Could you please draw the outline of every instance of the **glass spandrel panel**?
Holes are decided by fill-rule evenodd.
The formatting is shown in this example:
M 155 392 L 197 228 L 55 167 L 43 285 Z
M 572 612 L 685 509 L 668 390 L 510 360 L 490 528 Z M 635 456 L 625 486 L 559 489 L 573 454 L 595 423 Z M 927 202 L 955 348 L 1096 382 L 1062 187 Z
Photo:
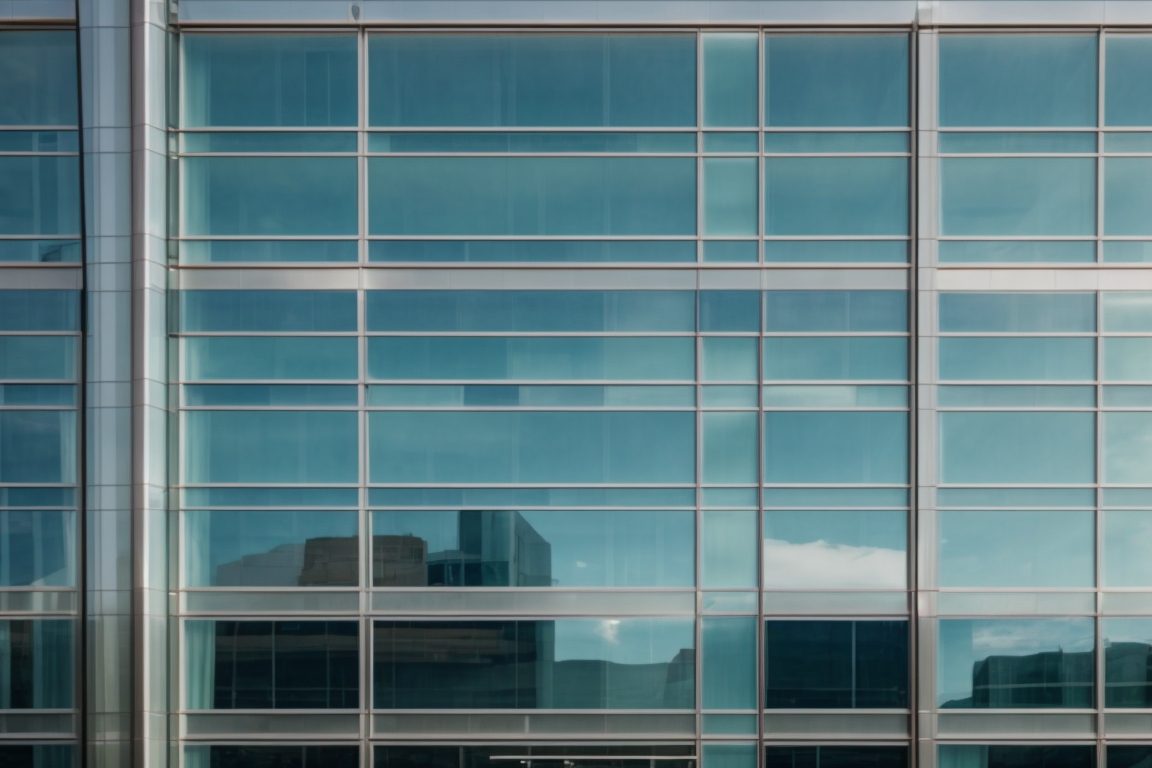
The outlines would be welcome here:
M 185 651 L 184 658 L 185 704 L 190 709 L 353 709 L 359 707 L 359 626 L 354 621 L 248 621 L 197 620 L 185 622 Z
M 976 126 L 999 127 L 1032 126 L 1096 126 L 1097 43 L 1095 34 L 946 34 L 939 38 L 939 109 L 941 126 Z
M 757 482 L 756 462 L 757 450 L 757 414 L 749 412 L 707 412 L 702 415 L 702 482 L 707 483 L 732 483 L 753 484 Z
M 756 513 L 749 510 L 707 510 L 702 513 L 701 532 L 702 586 L 710 588 L 756 588 L 758 552 L 756 528 L 757 524 Z
M 260 332 L 329 332 L 355 331 L 357 327 L 356 293 L 352 291 L 250 290 L 188 290 L 180 292 L 180 330 L 187 332 L 222 332 L 237 331 Z
M 694 514 L 690 511 L 650 510 L 464 510 L 377 511 L 372 514 L 373 585 L 379 587 L 550 587 L 574 589 L 609 587 L 694 587 Z
M 694 623 L 691 619 L 586 619 L 518 620 L 378 621 L 374 623 L 373 706 L 378 709 L 691 709 L 695 694 L 695 656 Z
M 228 337 L 191 337 L 184 340 L 185 367 L 184 376 L 189 381 L 240 379 L 357 379 L 357 339 L 349 337 Z
M 702 698 L 704 709 L 751 709 L 756 707 L 756 620 L 753 616 L 741 617 L 702 617 Z
M 943 587 L 1091 587 L 1094 582 L 1094 520 L 1091 511 L 1030 511 L 1015 510 L 1011 511 L 943 511 L 939 513 L 939 582 Z
M 770 620 L 765 622 L 765 704 L 767 708 L 808 709 L 905 708 L 908 704 L 908 625 L 906 621 L 841 621 L 815 620 L 793 621 Z
M 1106 338 L 1101 339 L 1103 378 L 1110 381 L 1152 381 L 1152 338 L 1133 337 L 1129 338 Z
M 764 513 L 764 587 L 780 589 L 903 589 L 907 582 L 907 513 L 899 510 L 771 510 Z
M 1102 415 L 1102 464 L 1103 482 L 1121 484 L 1140 484 L 1152 482 L 1152 416 L 1152 412 L 1107 412 Z
M 284 768 L 360 768 L 360 751 L 358 746 L 316 745 L 258 745 L 248 744 L 240 745 L 223 745 L 187 746 L 184 752 L 184 764 L 190 768 L 250 768 L 254 766 Z
M 368 331 L 547 332 L 694 332 L 696 328 L 696 293 L 689 291 L 370 291 L 365 294 Z
M 906 331 L 908 323 L 907 308 L 907 293 L 902 291 L 767 291 L 765 295 L 765 330 L 773 332 L 833 332 L 838 331 L 857 332 Z
M 355 586 L 358 582 L 358 523 L 356 512 L 310 511 L 249 511 L 237 510 L 203 511 L 185 511 L 183 527 L 185 587 L 276 587 Z
M 0 410 L 0 483 L 71 483 L 76 481 L 76 414 L 71 411 Z
M 696 122 L 696 36 L 692 34 L 523 34 L 423 34 L 372 35 L 368 40 L 368 118 L 372 126 L 462 127 L 467 126 L 694 126 Z
M 687 158 L 604 157 L 387 157 L 368 160 L 369 233 L 379 235 L 690 235 L 696 234 L 696 160 Z M 355 215 L 354 199 L 349 210 Z
M 898 337 L 768 337 L 763 342 L 763 367 L 765 380 L 776 381 L 831 380 L 907 380 L 907 339 Z
M 907 482 L 908 472 L 907 439 L 907 413 L 898 412 L 798 412 L 769 412 L 764 415 L 764 481 L 768 483 L 831 483 L 898 484 Z
M 78 235 L 80 230 L 80 202 L 79 161 L 77 157 L 57 156 L 0 156 L 0 235 Z
M 76 56 L 76 33 L 72 30 L 10 30 L 0 31 L 0 125 L 66 126 L 78 123 L 78 98 Z
M 1026 765 L 1035 768 L 1094 768 L 1096 764 L 1095 746 L 1082 744 L 1070 745 L 1037 744 L 1027 745 L 979 744 L 948 744 L 938 746 L 939 768 L 1021 768 Z M 1122 748 L 1108 746 L 1108 765 L 1114 768 L 1120 768 L 1126 764 L 1113 764 L 1113 750 Z
M 764 37 L 764 96 L 766 125 L 775 127 L 902 126 L 908 124 L 908 63 L 909 53 L 907 36 L 894 34 L 775 34 Z
M 765 234 L 772 235 L 905 235 L 908 231 L 908 161 L 903 158 L 875 157 L 771 157 L 764 160 L 765 191 L 764 196 Z
M 200 156 L 184 158 L 181 165 L 184 208 L 183 233 L 189 235 L 339 235 L 357 233 L 357 159 L 349 157 L 267 157 Z
M 238 34 L 233 31 L 226 34 L 188 34 L 181 37 L 184 67 L 182 74 L 184 124 L 190 127 L 213 126 L 227 127 L 256 126 L 351 126 L 357 123 L 357 38 L 351 35 L 295 34 Z
M 1102 583 L 1108 587 L 1152 587 L 1152 559 L 1147 556 L 1148 543 L 1152 538 L 1152 510 L 1108 510 L 1103 513 L 1102 534 Z
M 943 332 L 1092 332 L 1096 330 L 1096 305 L 1094 293 L 966 293 L 941 293 L 939 297 L 939 330 Z
M 1010 380 L 1093 381 L 1095 377 L 1095 340 L 1091 338 L 1031 338 L 997 337 L 993 338 L 945 337 L 939 340 L 940 374 L 942 380 Z
M 758 197 L 757 192 L 759 173 L 757 160 L 750 158 L 709 158 L 704 161 L 703 189 L 704 195 L 704 235 L 709 236 L 756 236 L 758 227 L 757 214 Z
M 1149 211 L 1152 207 L 1152 182 L 1149 177 L 1152 172 L 1152 158 L 1112 157 L 1104 159 L 1104 182 L 1103 186 L 1104 206 L 1104 235 L 1152 235 L 1152 224 L 1149 220 Z
M 184 481 L 191 483 L 355 483 L 358 479 L 357 444 L 357 414 L 348 412 L 268 411 L 189 411 L 184 416 Z
M 1089 158 L 1013 158 L 941 158 L 941 233 L 947 235 L 1095 235 L 1096 160 Z
M 758 36 L 753 33 L 704 33 L 702 37 L 703 117 L 704 125 L 711 127 L 732 127 L 755 126 L 758 121 L 757 71 L 758 65 Z
M 1042 412 L 945 412 L 940 414 L 941 480 L 947 483 L 1058 483 L 1091 483 L 1095 481 L 1095 416 L 1089 413 Z
M 602 380 L 675 381 L 692 380 L 695 376 L 695 346 L 692 338 L 586 337 L 373 337 L 368 342 L 368 374 L 373 379 L 396 380 L 446 379 L 451 380 Z
M 66 709 L 74 706 L 74 626 L 72 620 L 42 619 L 0 619 L 0 709 Z
M 375 483 L 695 483 L 695 416 L 689 412 L 619 412 L 383 412 L 369 414 L 370 480 Z
M 1093 706 L 1094 676 L 1094 621 L 1090 618 L 1042 618 L 1038 619 L 940 619 L 939 626 L 937 705 L 942 708 L 1089 708 Z
M 11 587 L 74 586 L 76 581 L 76 521 L 74 512 L 59 510 L 0 510 L 0 586 Z
M 901 746 L 871 746 L 853 745 L 849 746 L 821 744 L 817 746 L 772 746 L 765 749 L 765 768 L 860 768 L 865 765 L 871 768 L 908 768 L 908 748 Z
M 1152 81 L 1146 76 L 1152 64 L 1152 37 L 1145 35 L 1108 35 L 1105 47 L 1106 65 L 1104 69 L 1105 89 L 1104 112 L 1105 124 L 1111 126 L 1143 126 L 1152 125 Z
M 14 380 L 71 379 L 75 377 L 77 340 L 72 336 L 14 336 L 0 336 L 0 380 Z

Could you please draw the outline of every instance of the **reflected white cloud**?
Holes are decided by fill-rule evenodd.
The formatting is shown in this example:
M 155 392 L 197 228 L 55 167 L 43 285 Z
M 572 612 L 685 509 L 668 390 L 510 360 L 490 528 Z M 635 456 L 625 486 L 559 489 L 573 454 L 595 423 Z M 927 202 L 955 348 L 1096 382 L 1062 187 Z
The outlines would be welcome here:
M 770 587 L 815 589 L 831 587 L 874 588 L 901 588 L 905 587 L 906 571 L 904 551 L 887 548 L 839 544 L 822 539 L 799 543 L 769 538 L 764 541 L 765 584 Z

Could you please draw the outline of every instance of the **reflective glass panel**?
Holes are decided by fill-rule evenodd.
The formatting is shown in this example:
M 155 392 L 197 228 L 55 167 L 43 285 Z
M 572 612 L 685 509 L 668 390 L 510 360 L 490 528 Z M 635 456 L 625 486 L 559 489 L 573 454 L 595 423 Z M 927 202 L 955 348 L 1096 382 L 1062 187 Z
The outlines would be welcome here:
M 1095 340 L 1091 338 L 966 338 L 944 337 L 939 340 L 940 376 L 945 380 L 1091 381 L 1095 380 Z
M 703 708 L 708 709 L 753 709 L 756 705 L 756 620 L 753 616 L 741 617 L 702 617 L 702 654 Z
M 521 742 L 513 744 L 434 745 L 398 744 L 375 745 L 373 768 L 488 768 L 499 764 L 530 765 L 539 768 L 626 768 L 654 763 L 662 768 L 695 768 L 698 762 L 689 755 L 695 755 L 695 748 L 684 744 L 649 742 L 642 743 L 589 744 L 585 743 L 535 744 Z M 718 768 L 747 768 L 744 764 L 723 764 Z
M 899 337 L 772 337 L 764 339 L 763 352 L 764 379 L 778 381 L 833 380 L 895 380 L 902 381 L 907 379 L 907 339 Z
M 1094 585 L 1094 519 L 1091 511 L 940 511 L 939 516 L 939 584 L 946 587 L 1089 587 Z
M 946 412 L 940 414 L 941 480 L 948 483 L 1092 483 L 1095 477 L 1095 416 L 1089 413 L 1029 412 Z
M 1101 339 L 1102 351 L 1103 379 L 1111 381 L 1152 381 L 1152 338 L 1133 337 L 1131 338 L 1105 338 Z
M 1011 157 L 1007 158 L 941 158 L 941 233 L 947 235 L 1095 235 L 1096 161 L 1090 158 L 1032 158 Z
M 1102 414 L 1102 464 L 1103 482 L 1123 484 L 1128 483 L 1142 484 L 1152 482 L 1152 416 L 1152 412 L 1112 412 Z
M 0 380 L 52 380 L 73 379 L 76 373 L 77 339 L 72 336 L 0 336 Z
M 77 124 L 78 91 L 76 81 L 76 33 L 72 30 L 7 30 L 0 32 L 0 125 L 68 126 Z
M 356 293 L 349 291 L 249 290 L 187 290 L 180 293 L 180 329 L 186 332 L 246 331 L 253 332 L 286 332 L 355 331 L 357 327 Z
M 379 587 L 547 587 L 570 588 L 607 587 L 691 587 L 694 583 L 694 517 L 691 511 L 589 510 L 572 511 L 502 510 L 424 510 L 373 512 L 373 585 Z
M 0 510 L 0 587 L 75 586 L 76 545 L 75 513 L 70 511 L 46 510 L 27 511 L 23 510 Z
M 765 295 L 765 330 L 772 332 L 874 332 L 907 330 L 907 294 L 902 291 L 767 291 Z
M 939 297 L 939 330 L 943 332 L 997 332 L 1043 333 L 1056 332 L 1091 332 L 1096 330 L 1096 308 L 1095 295 L 1088 293 L 941 293 Z
M 73 622 L 69 620 L 0 619 L 0 709 L 66 709 L 74 706 L 74 665 Z
M 773 746 L 765 749 L 765 768 L 906 768 L 908 764 L 908 749 L 900 746 L 862 746 L 822 745 L 817 746 Z
M 71 483 L 76 481 L 76 414 L 71 411 L 49 411 L 16 410 L 0 412 L 0 483 Z
M 1095 747 L 1091 745 L 1037 744 L 1032 745 L 1004 744 L 986 745 L 948 744 L 938 746 L 939 768 L 1095 768 Z M 1112 751 L 1118 748 L 1109 746 L 1108 751 L 1108 764 L 1113 768 L 1120 768 L 1112 762 Z
M 1120 708 L 1152 708 L 1152 669 L 1149 665 L 1149 660 L 1152 655 L 1152 619 L 1142 618 L 1109 618 L 1102 621 L 1101 632 L 1105 658 L 1105 706 Z
M 1115 292 L 1101 293 L 1102 321 L 1103 330 L 1107 332 L 1152 332 L 1152 292 Z
M 189 746 L 185 748 L 184 765 L 190 768 L 360 768 L 360 751 L 357 746 L 309 745 L 212 745 L 208 746 Z
M 880 589 L 903 589 L 907 582 L 907 512 L 895 510 L 772 510 L 764 512 L 764 585 L 770 588 L 803 590 L 838 588 Z
M 709 236 L 756 236 L 758 230 L 757 211 L 757 189 L 759 172 L 757 160 L 753 158 L 709 158 L 704 160 L 703 181 L 704 203 L 704 235 Z
M 1148 212 L 1152 204 L 1152 183 L 1149 178 L 1152 173 L 1152 158 L 1112 157 L 1104 160 L 1104 183 L 1103 187 L 1104 203 L 1104 233 L 1108 235 L 1152 235 L 1152 226 Z
M 1094 655 L 1094 627 L 1091 618 L 1044 618 L 1040 619 L 941 619 L 939 623 L 938 686 L 937 704 L 942 708 L 1090 708 L 1093 704 Z
M 1152 82 L 1147 75 L 1152 64 L 1152 37 L 1144 35 L 1108 35 L 1105 49 L 1106 56 L 1105 77 L 1105 124 L 1113 126 L 1131 126 L 1152 125 Z
M 20 744 L 0 744 L 0 763 L 9 768 L 73 768 L 74 764 L 72 744 Z
M 708 127 L 755 126 L 758 121 L 757 74 L 758 50 L 758 36 L 753 33 L 707 33 L 702 36 L 703 92 L 703 122 Z
M 703 586 L 711 588 L 755 588 L 757 578 L 756 513 L 750 510 L 707 510 L 702 513 L 701 528 L 701 549 Z
M 882 484 L 907 482 L 908 469 L 907 444 L 907 414 L 900 412 L 769 412 L 764 415 L 764 481 L 770 483 L 849 483 Z
M 1152 558 L 1148 558 L 1148 542 L 1152 540 L 1152 511 L 1142 510 L 1107 510 L 1103 514 L 1102 537 L 1103 585 L 1111 587 L 1152 587 Z
M 771 235 L 905 235 L 908 230 L 908 161 L 902 158 L 872 157 L 771 157 L 764 160 L 765 193 L 765 233 Z
M 786 709 L 901 708 L 908 706 L 908 625 L 906 621 L 839 621 L 817 620 L 791 621 L 771 620 L 765 622 L 765 707 Z
M 187 381 L 241 379 L 357 379 L 357 339 L 350 337 L 228 337 L 197 337 L 184 339 L 185 366 L 184 375 Z
M 42 330 L 79 330 L 79 293 L 75 291 L 43 290 L 0 290 L 0 330 L 9 331 Z
M 374 623 L 374 707 L 382 709 L 686 709 L 692 707 L 695 690 L 695 645 L 692 619 L 558 619 L 554 620 L 522 620 L 378 621 Z
M 78 235 L 80 230 L 80 203 L 79 163 L 76 157 L 54 156 L 0 156 L 0 235 Z

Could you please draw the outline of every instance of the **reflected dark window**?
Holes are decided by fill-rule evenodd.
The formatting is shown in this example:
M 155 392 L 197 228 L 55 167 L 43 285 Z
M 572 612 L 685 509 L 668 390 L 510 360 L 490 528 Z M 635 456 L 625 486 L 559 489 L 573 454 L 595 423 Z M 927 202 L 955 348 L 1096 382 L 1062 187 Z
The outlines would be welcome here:
M 214 745 L 190 747 L 186 751 L 186 763 L 201 768 L 359 768 L 359 748 L 355 746 L 277 745 Z
M 1129 708 L 1152 708 L 1152 619 L 1144 618 L 1104 619 L 1102 632 L 1105 660 L 1105 703 L 1106 707 Z
M 1108 768 L 1152 768 L 1152 745 L 1144 744 L 1140 745 L 1108 746 L 1106 756 Z
M 908 688 L 908 630 L 906 621 L 767 621 L 765 627 L 766 708 L 901 708 L 907 706 Z
M 70 768 L 74 765 L 73 754 L 73 749 L 72 745 L 46 744 L 9 744 L 0 746 L 0 764 L 6 768 Z
M 765 761 L 764 768 L 905 768 L 908 764 L 908 751 L 905 747 L 887 746 L 879 747 L 857 746 L 814 746 L 790 747 L 770 747 L 765 750 Z
M 42 620 L 13 619 L 0 621 L 0 709 L 55 709 L 73 707 L 74 666 L 73 623 L 68 620 Z
M 419 745 L 377 746 L 374 751 L 374 768 L 520 768 L 526 764 L 536 768 L 639 768 L 654 765 L 664 768 L 695 768 L 694 749 L 688 745 L 597 745 L 541 744 L 528 746 L 514 744 L 506 745 L 433 746 Z
M 693 621 L 682 619 L 569 619 L 565 620 L 376 622 L 374 633 L 374 707 L 385 709 L 447 709 L 490 708 L 527 709 L 677 709 L 693 707 L 695 659 Z
M 1087 745 L 943 745 L 939 749 L 939 768 L 1092 768 L 1095 764 L 1095 748 Z

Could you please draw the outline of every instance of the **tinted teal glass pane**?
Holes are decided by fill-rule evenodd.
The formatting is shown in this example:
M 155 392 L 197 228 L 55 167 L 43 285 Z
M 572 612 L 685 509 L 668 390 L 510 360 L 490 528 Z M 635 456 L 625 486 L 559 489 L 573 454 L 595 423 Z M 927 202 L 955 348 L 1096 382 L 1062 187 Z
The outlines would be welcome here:
M 80 261 L 80 244 L 78 240 L 19 240 L 0 241 L 0 262 L 76 263 Z
M 261 262 L 355 262 L 358 258 L 358 244 L 354 241 L 263 241 L 241 240 L 237 241 L 183 241 L 179 244 L 180 262 L 189 264 Z
M 764 380 L 907 380 L 907 340 L 899 337 L 808 337 L 800 338 L 773 337 L 764 339 Z
M 757 380 L 758 354 L 758 340 L 751 338 L 721 338 L 709 337 L 701 340 L 702 347 L 701 360 L 701 378 L 707 381 L 753 381 Z
M 907 294 L 903 291 L 766 291 L 765 296 L 765 330 L 771 332 L 784 331 L 822 332 L 829 331 L 864 332 L 907 331 Z
M 563 588 L 636 587 L 693 587 L 695 522 L 692 511 L 590 510 L 568 511 L 430 510 L 373 512 L 374 587 L 552 587 Z M 420 560 L 412 559 L 413 552 L 424 553 Z
M 945 332 L 1043 333 L 1067 332 L 1090 333 L 1096 330 L 1096 294 L 980 294 L 965 292 L 962 294 L 940 294 L 940 331 Z
M 358 581 L 358 525 L 356 512 L 308 511 L 191 511 L 184 514 L 185 587 L 218 587 L 355 586 Z
M 1152 152 L 1152 132 L 1134 132 L 1124 131 L 1122 132 L 1108 132 L 1103 135 L 1103 151 L 1119 153 L 1147 153 Z
M 14 411 L 0 411 L 0 483 L 71 483 L 76 481 L 76 414 L 71 411 L 47 411 L 18 410 Z
M 1093 507 L 1096 503 L 1096 489 L 1042 488 L 940 488 L 938 492 L 938 504 L 942 507 L 970 508 L 975 507 L 1033 507 L 1054 508 Z
M 476 507 L 489 508 L 502 506 L 517 507 L 602 507 L 617 509 L 625 507 L 686 508 L 694 507 L 696 502 L 695 489 L 562 487 L 502 488 L 468 487 L 463 488 L 422 487 L 418 488 L 369 488 L 369 505 L 406 509 L 416 506 L 459 507 Z
M 949 412 L 940 414 L 941 480 L 948 483 L 1092 483 L 1095 478 L 1095 416 L 1090 413 L 1033 412 Z
M 696 124 L 696 39 L 694 34 L 518 34 L 400 34 L 371 36 L 368 41 L 369 123 L 375 126 L 688 126 Z
M 357 230 L 357 159 L 342 157 L 188 157 L 183 162 L 184 233 L 192 235 L 322 235 L 355 234 Z
M 732 132 L 706 132 L 703 138 L 703 152 L 708 153 L 755 153 L 759 151 L 758 139 L 756 133 Z
M 757 208 L 758 163 L 754 158 L 709 158 L 704 161 L 704 232 L 706 236 L 756 236 L 758 227 Z
M 1152 338 L 1105 338 L 1100 341 L 1102 345 L 1103 375 L 1104 380 L 1121 381 L 1152 381 Z
M 695 481 L 695 416 L 691 413 L 613 412 L 386 412 L 369 414 L 370 481 L 380 483 L 690 483 Z
M 1102 403 L 1104 406 L 1141 408 L 1152 408 L 1152 386 L 1104 386 L 1103 391 Z
M 876 768 L 906 768 L 909 761 L 907 748 L 900 746 L 821 746 L 803 746 L 769 747 L 765 749 L 765 768 L 793 768 L 797 766 L 806 766 L 810 768 L 836 768 L 840 766 L 854 766 L 867 765 Z
M 1152 332 L 1152 293 L 1146 292 L 1115 291 L 1101 293 L 1102 321 L 1103 330 L 1107 332 Z
M 241 132 L 186 132 L 181 135 L 184 152 L 238 153 L 242 154 L 262 152 L 291 153 L 324 152 L 357 152 L 357 135 L 351 132 L 259 132 L 245 131 Z
M 373 626 L 373 707 L 384 709 L 691 709 L 695 696 L 695 660 L 694 621 L 690 618 L 641 618 L 619 619 L 584 618 L 537 620 L 376 621 Z
M 357 414 L 344 412 L 250 411 L 189 411 L 184 416 L 184 480 L 190 483 L 326 483 L 357 482 Z
M 946 337 L 939 340 L 940 375 L 943 380 L 1047 380 L 1059 381 L 1095 379 L 1095 340 L 1090 338 L 956 338 Z
M 703 748 L 703 759 L 701 765 L 705 768 L 756 768 L 756 744 L 704 743 Z M 749 724 L 742 724 L 738 730 L 728 728 L 728 722 L 743 716 L 730 716 L 704 715 L 705 731 L 709 733 L 755 733 L 756 727 L 754 718 Z
M 709 127 L 754 126 L 758 121 L 757 77 L 758 59 L 758 36 L 753 33 L 715 33 L 702 35 L 703 55 L 703 108 L 704 124 Z
M 765 36 L 765 81 L 764 85 L 765 121 L 768 126 L 901 126 L 908 123 L 908 41 L 906 35 L 886 34 L 780 34 Z
M 284 332 L 355 331 L 357 327 L 356 312 L 356 293 L 352 291 L 244 290 L 187 290 L 180 293 L 180 330 L 187 332 L 244 331 L 257 332 Z
M 1090 745 L 1013 745 L 987 744 L 971 745 L 950 744 L 938 746 L 940 768 L 1007 768 L 1018 765 L 1043 765 L 1049 768 L 1095 768 L 1096 763 L 1095 748 Z M 1116 768 L 1121 768 L 1127 764 L 1118 761 L 1114 762 L 1114 750 L 1119 748 L 1108 746 L 1108 764 Z
M 74 659 L 75 655 L 73 622 L 69 620 L 0 619 L 0 666 L 6 674 L 0 675 L 0 701 L 5 709 L 66 709 L 74 706 Z
M 1097 150 L 1095 133 L 1067 132 L 980 132 L 976 133 L 956 132 L 944 132 L 939 135 L 938 150 L 942 153 L 1093 153 Z
M 946 126 L 1094 126 L 1096 122 L 1096 89 L 1097 71 L 1096 36 L 1084 34 L 947 34 L 939 37 L 940 124 Z
M 851 385 L 829 386 L 800 385 L 794 386 L 777 386 L 763 387 L 763 402 L 766 407 L 793 408 L 797 407 L 818 408 L 876 408 L 907 407 L 908 394 L 907 387 L 889 386 L 855 386 Z
M 185 362 L 184 376 L 190 381 L 241 379 L 357 379 L 357 342 L 356 338 L 294 337 L 229 337 L 186 338 L 184 342 Z
M 71 768 L 74 764 L 74 750 L 72 744 L 12 744 L 8 745 L 0 745 L 0 763 L 15 766 L 27 766 L 31 768 Z
M 1088 708 L 1092 706 L 1094 670 L 1094 623 L 1092 618 L 1042 618 L 1038 619 L 943 619 L 939 621 L 938 676 L 937 705 L 943 708 Z
M 760 328 L 760 291 L 700 291 L 699 296 L 700 330 L 705 333 L 714 332 L 758 332 Z
M 184 102 L 183 117 L 185 126 L 322 126 L 355 125 L 357 120 L 357 40 L 353 35 L 287 34 L 233 34 L 190 34 L 182 37 Z
M 695 376 L 695 346 L 692 338 L 614 338 L 436 337 L 376 337 L 368 341 L 368 374 L 373 379 L 397 380 L 424 379 L 479 380 L 692 380 Z
M 192 385 L 183 386 L 185 403 L 191 406 L 215 406 L 228 405 L 251 406 L 288 406 L 292 405 L 313 406 L 356 406 L 358 402 L 357 386 L 349 385 L 345 386 L 333 385 Z
M 327 768 L 357 768 L 360 764 L 360 751 L 358 746 L 303 745 L 290 744 L 265 745 L 233 745 L 189 746 L 184 749 L 184 765 L 196 768 L 236 768 L 247 765 L 302 766 L 323 766 Z
M 369 240 L 368 258 L 374 262 L 416 262 L 427 263 L 450 262 L 632 262 L 695 262 L 697 258 L 696 240 L 631 240 L 615 241 L 593 240 L 388 240 Z M 756 247 L 752 242 L 752 261 L 756 260 Z
M 756 707 L 756 618 L 750 617 L 706 617 L 702 619 L 702 654 L 703 707 L 707 709 L 750 709 Z
M 898 412 L 770 412 L 764 414 L 764 480 L 768 483 L 846 483 L 893 484 L 906 482 L 908 473 L 907 438 L 907 414 Z
M 950 587 L 1089 587 L 1094 585 L 1094 514 L 1089 511 L 948 511 L 939 513 L 939 586 Z
M 183 492 L 185 506 L 221 507 L 228 508 L 240 506 L 247 507 L 267 507 L 279 509 L 286 507 L 310 507 L 324 509 L 339 507 L 356 507 L 358 503 L 358 492 L 354 489 L 318 488 L 272 488 L 250 487 L 224 487 L 220 488 L 186 488 Z
M 0 512 L 0 586 L 7 587 L 33 586 L 70 587 L 75 585 L 76 577 L 77 547 L 74 512 L 51 510 L 13 510 Z
M 701 529 L 702 586 L 710 588 L 755 588 L 757 577 L 757 513 L 750 510 L 710 510 L 702 512 Z
M 465 154 L 490 153 L 696 153 L 697 140 L 695 133 L 679 132 L 610 132 L 602 131 L 562 132 L 536 132 L 528 131 L 506 132 L 491 131 L 479 132 L 405 132 L 399 133 L 375 132 L 368 134 L 368 152 L 373 153 L 456 153 Z
M 1128 484 L 1152 483 L 1152 412 L 1111 412 L 1102 415 L 1103 482 L 1107 483 Z
M 937 392 L 938 406 L 1035 407 L 1045 407 L 1049 406 L 1090 408 L 1096 405 L 1096 392 L 1094 386 L 1003 386 L 1002 385 L 939 386 Z
M 1120 708 L 1146 708 L 1152 705 L 1152 675 L 1143 661 L 1152 647 L 1149 640 L 1152 621 L 1146 618 L 1113 618 L 1102 620 L 1101 634 L 1106 640 L 1104 645 L 1105 665 L 1105 706 Z M 1117 760 L 1113 748 L 1109 748 L 1109 765 L 1138 766 L 1141 758 L 1147 761 L 1147 746 L 1129 747 L 1128 752 L 1137 754 L 1127 760 Z
M 618 407 L 651 409 L 690 408 L 695 405 L 696 394 L 694 386 L 632 385 L 615 386 L 579 385 L 496 385 L 486 384 L 440 385 L 417 384 L 413 385 L 369 385 L 367 401 L 369 406 L 432 407 L 446 406 L 513 407 Z
M 71 405 L 75 403 L 76 397 L 76 387 L 72 385 L 46 384 L 0 384 L 0 405 Z
M 942 233 L 950 235 L 980 234 L 987 235 L 1091 235 L 1095 233 L 1095 160 L 1088 158 L 945 158 L 941 160 Z
M 1152 558 L 1147 557 L 1147 543 L 1152 535 L 1152 512 L 1144 510 L 1110 510 L 1103 513 L 1103 552 L 1102 556 L 1103 570 L 1102 574 L 1103 584 L 1110 587 L 1152 587 Z
M 76 81 L 76 33 L 72 30 L 8 30 L 0 32 L 0 125 L 73 125 L 77 123 L 78 91 Z
M 76 363 L 76 338 L 69 336 L 0 336 L 0 379 L 16 380 L 71 379 L 75 377 Z
M 553 157 L 394 157 L 369 159 L 369 230 L 371 234 L 525 235 L 687 235 L 696 233 L 696 161 L 689 158 L 603 157 L 591 158 Z M 349 210 L 355 218 L 354 199 Z
M 767 240 L 765 244 L 765 262 L 872 262 L 903 263 L 908 260 L 908 246 L 905 240 L 847 241 L 779 241 Z
M 1105 125 L 1121 126 L 1152 125 L 1152 83 L 1147 76 L 1152 64 L 1152 37 L 1144 35 L 1110 35 L 1106 42 L 1105 93 Z
M 790 131 L 778 133 L 768 132 L 764 134 L 764 148 L 766 153 L 870 153 L 875 152 L 894 153 L 903 153 L 909 151 L 909 135 L 905 132 L 798 132 Z
M 1152 261 L 1152 243 L 1141 241 L 1104 241 L 1103 246 L 1103 262 L 1147 262 Z
M 757 482 L 756 464 L 757 450 L 757 414 L 746 412 L 716 412 L 702 414 L 702 439 L 703 443 L 702 460 L 703 483 L 745 483 L 752 484 Z
M 366 293 L 368 331 L 493 331 L 618 332 L 679 331 L 694 332 L 696 327 L 696 294 L 689 291 L 370 291 Z
M 764 518 L 764 586 L 772 588 L 812 590 L 834 588 L 875 589 L 903 589 L 907 582 L 907 512 L 891 510 L 775 510 L 766 512 Z
M 0 234 L 74 235 L 79 233 L 79 165 L 77 157 L 49 156 L 0 156 Z
M 1025 262 L 1089 263 L 1096 260 L 1096 241 L 983 241 L 939 241 L 938 246 L 938 259 L 944 263 L 969 262 L 990 262 Z
M 1104 233 L 1110 235 L 1133 235 L 1152 234 L 1152 222 L 1148 213 L 1152 205 L 1152 183 L 1149 179 L 1152 172 L 1152 158 L 1106 158 L 1104 162 Z
M 907 161 L 902 158 L 837 158 L 819 157 L 793 158 L 772 157 L 764 159 L 765 191 L 765 232 L 771 235 L 901 235 L 907 233 L 908 209 Z
M 752 263 L 758 261 L 759 256 L 757 243 L 742 241 L 705 241 L 703 249 L 703 261 L 708 262 L 731 262 Z
M 791 509 L 801 507 L 827 508 L 834 507 L 845 507 L 850 509 L 906 507 L 908 503 L 908 492 L 903 489 L 881 488 L 767 488 L 763 489 L 764 506 Z
M 68 152 L 77 152 L 79 147 L 78 132 L 74 130 L 0 130 L 0 152 L 38 152 L 45 153 Z

